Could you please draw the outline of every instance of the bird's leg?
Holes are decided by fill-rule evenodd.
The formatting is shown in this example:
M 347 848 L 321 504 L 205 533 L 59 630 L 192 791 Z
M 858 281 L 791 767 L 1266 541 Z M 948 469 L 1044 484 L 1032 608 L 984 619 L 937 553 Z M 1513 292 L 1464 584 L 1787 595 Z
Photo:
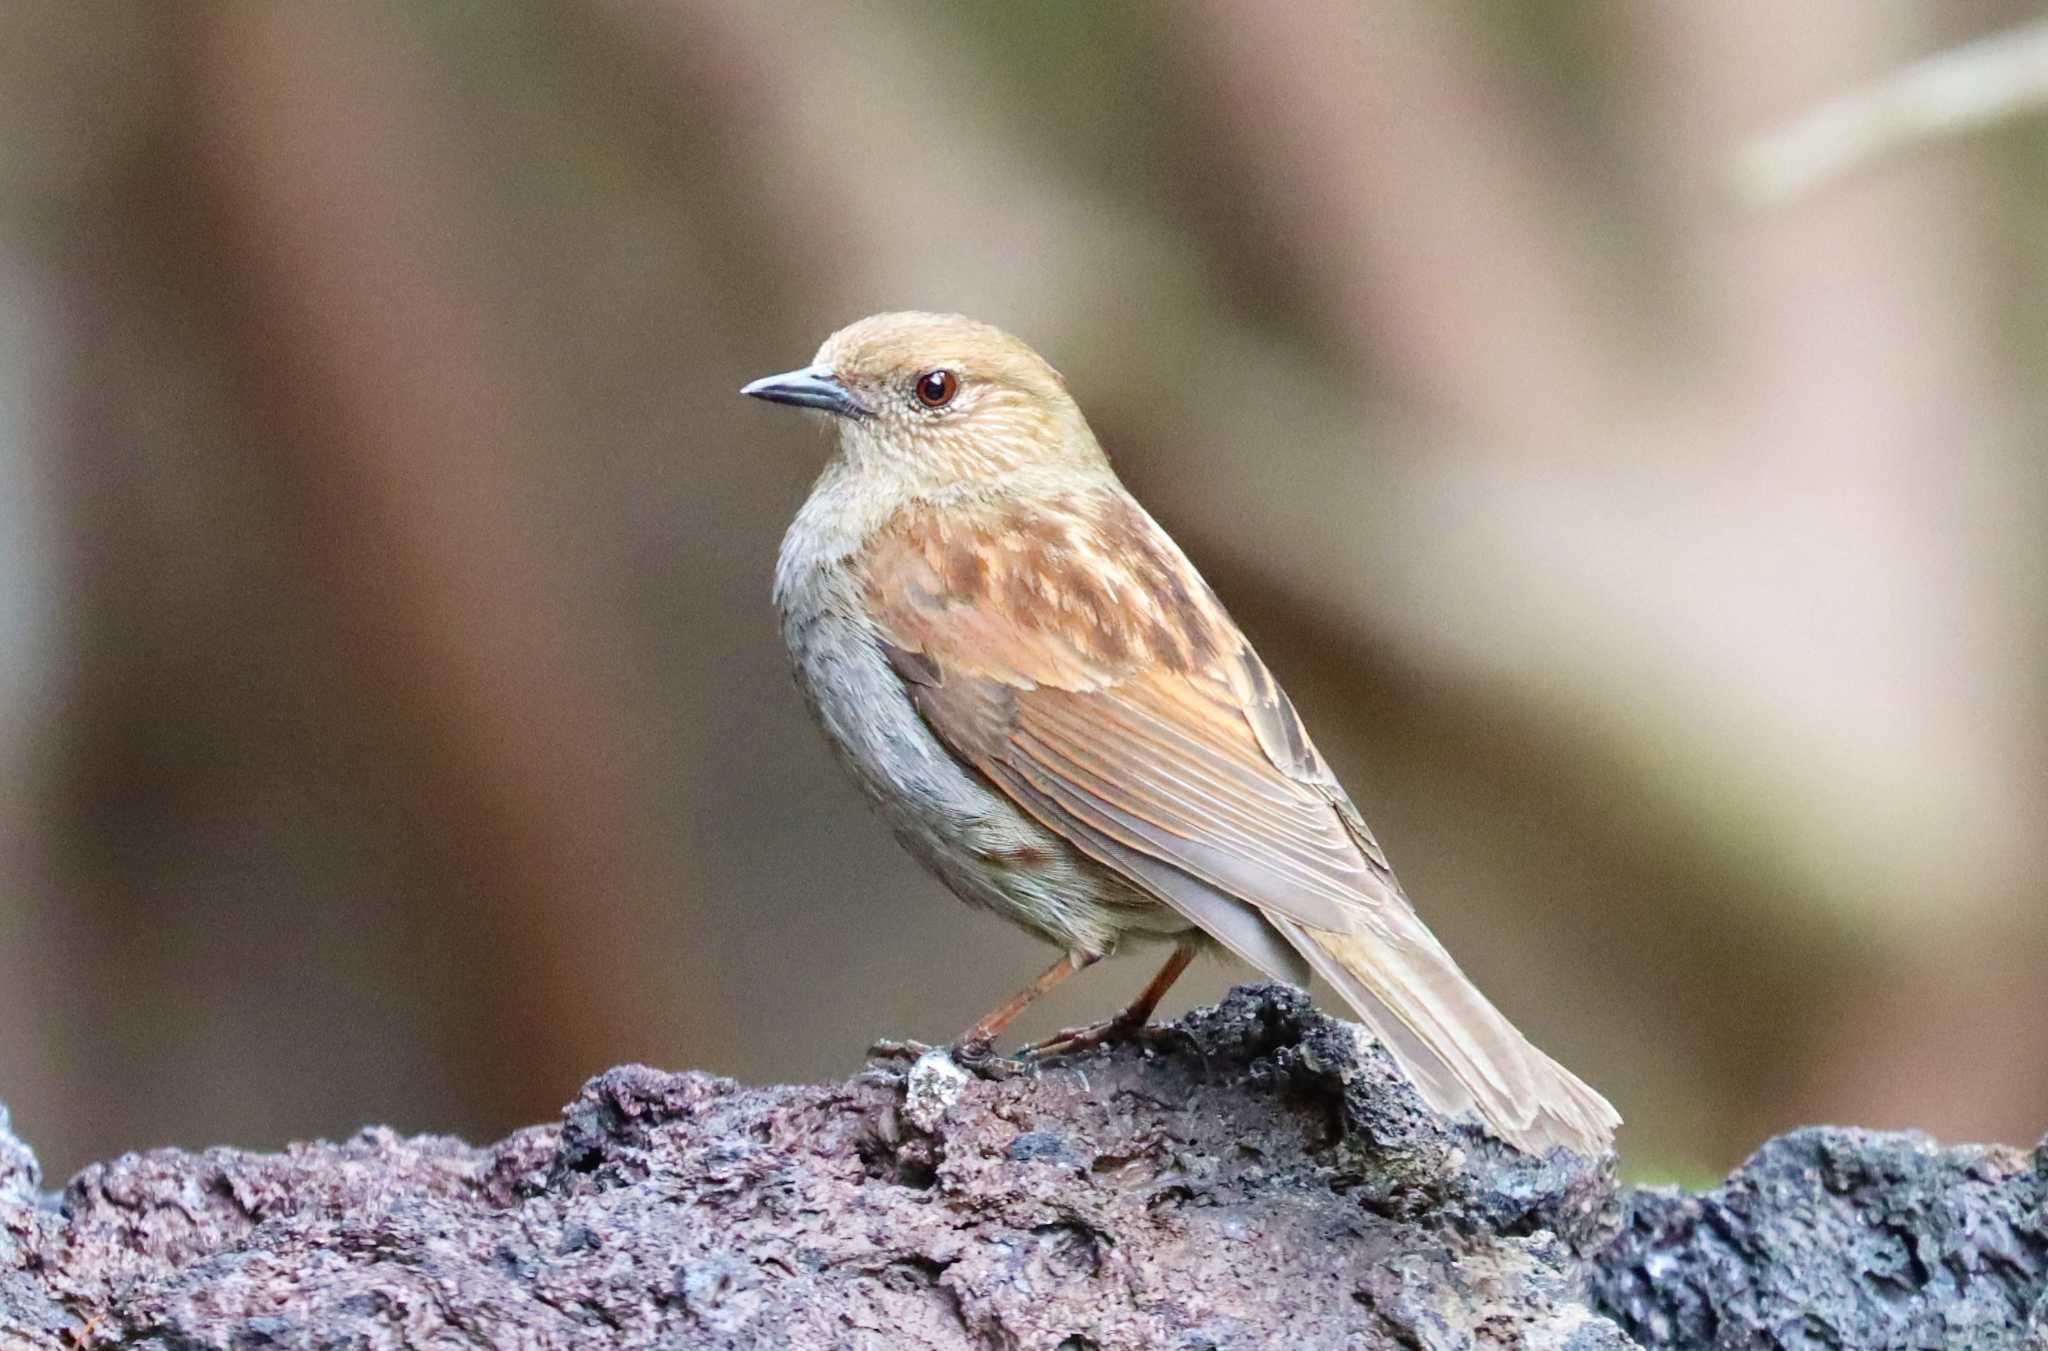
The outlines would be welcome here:
M 1160 1001 L 1192 961 L 1197 951 L 1193 946 L 1183 944 L 1176 948 L 1152 979 L 1124 1010 L 1109 1020 L 1089 1026 L 1067 1029 L 1045 1040 L 1024 1048 L 1021 1055 L 1043 1057 L 1073 1052 L 1135 1036 L 1145 1028 Z
M 1065 979 L 1099 960 L 1099 955 L 1070 951 L 1057 960 L 1028 985 L 973 1024 L 954 1044 L 956 1057 L 966 1060 L 986 1060 L 994 1041 L 1030 1005 Z

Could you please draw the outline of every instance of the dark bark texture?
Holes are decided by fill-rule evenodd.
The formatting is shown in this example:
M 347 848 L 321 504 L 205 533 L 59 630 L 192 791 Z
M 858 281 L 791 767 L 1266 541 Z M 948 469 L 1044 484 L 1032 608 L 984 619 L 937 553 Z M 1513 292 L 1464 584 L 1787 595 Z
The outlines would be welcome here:
M 593 1079 L 561 1117 L 489 1147 L 378 1130 L 276 1153 L 155 1151 L 88 1167 L 57 1197 L 42 1194 L 32 1156 L 0 1123 L 0 1347 L 331 1348 L 659 1346 L 669 1348 L 1453 1348 L 2024 1346 L 2048 1329 L 2042 1154 L 1990 1149 L 1941 1150 L 1919 1137 L 1814 1129 L 1775 1140 L 1715 1193 L 1616 1192 L 1611 1161 L 1521 1157 L 1469 1125 L 1436 1120 L 1352 1026 L 1316 1015 L 1296 991 L 1255 985 L 1151 1038 L 1020 1073 L 965 1072 L 943 1053 L 873 1064 L 843 1084 L 753 1089 L 704 1075 L 623 1066 Z

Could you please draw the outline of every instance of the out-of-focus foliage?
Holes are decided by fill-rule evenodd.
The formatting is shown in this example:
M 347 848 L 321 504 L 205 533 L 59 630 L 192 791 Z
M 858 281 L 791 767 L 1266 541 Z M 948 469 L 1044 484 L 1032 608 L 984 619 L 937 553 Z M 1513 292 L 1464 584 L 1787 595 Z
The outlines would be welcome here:
M 0 1092 L 57 1169 L 121 1148 L 339 1133 L 368 1118 L 485 1136 L 550 1112 L 591 1071 L 633 1057 L 766 1079 L 842 1073 L 876 1035 L 948 1036 L 1042 962 L 1031 941 L 955 904 L 896 850 L 835 771 L 788 685 L 765 594 L 777 538 L 826 449 L 816 432 L 734 394 L 745 378 L 800 363 L 833 327 L 881 307 L 955 308 L 1013 328 L 1060 365 L 1134 488 L 1189 548 L 1288 685 L 1439 932 L 1531 1035 L 1615 1098 L 1632 1168 L 1717 1172 L 1768 1131 L 1821 1118 L 2026 1141 L 2048 1122 L 2043 641 L 2044 132 L 2032 124 L 1924 150 L 1766 211 L 1728 192 L 1739 148 L 1842 89 L 1989 29 L 1938 5 L 1261 5 L 819 5 L 675 2 L 501 6 L 28 5 L 0 15 Z M 1144 977 L 1134 961 L 1074 981 L 1020 1030 L 1033 1035 L 1117 1005 Z

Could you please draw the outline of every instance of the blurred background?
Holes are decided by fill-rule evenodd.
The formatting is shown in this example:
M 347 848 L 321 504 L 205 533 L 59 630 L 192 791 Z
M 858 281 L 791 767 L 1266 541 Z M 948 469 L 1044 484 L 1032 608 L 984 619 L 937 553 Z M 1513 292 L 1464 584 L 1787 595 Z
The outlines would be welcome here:
M 743 380 L 803 363 L 833 328 L 882 308 L 958 309 L 1018 332 L 1060 366 L 1130 484 L 1194 556 L 1280 675 L 1436 928 L 1503 1008 L 1622 1108 L 1628 1173 L 1705 1179 L 1790 1125 L 1829 1120 L 2031 1144 L 2048 1126 L 2048 726 L 2043 361 L 2048 352 L 2048 130 L 2029 120 L 1890 157 L 1767 207 L 1741 198 L 1731 168 L 1751 140 L 1885 71 L 2030 18 L 2017 4 L 1474 5 L 589 3 L 543 6 L 13 5 L 0 12 L 0 1093 L 56 1177 L 99 1155 L 163 1144 L 272 1146 L 373 1121 L 484 1138 L 553 1114 L 587 1075 L 626 1059 L 776 1081 L 845 1075 L 876 1036 L 946 1039 L 1044 965 L 1045 949 L 951 900 L 868 818 L 792 691 L 766 594 L 778 539 L 828 449 L 806 420 L 736 397 Z M 1033 1037 L 1118 1007 L 1150 973 L 1141 955 L 1075 980 L 1019 1027 Z M 1170 1008 L 1217 996 L 1231 974 L 1213 966 L 1183 984 Z

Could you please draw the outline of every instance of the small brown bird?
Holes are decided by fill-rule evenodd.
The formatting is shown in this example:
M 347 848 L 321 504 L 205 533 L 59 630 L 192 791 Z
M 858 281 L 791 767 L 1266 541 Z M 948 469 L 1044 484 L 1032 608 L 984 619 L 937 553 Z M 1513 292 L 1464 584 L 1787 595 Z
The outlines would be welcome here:
M 1365 822 L 1307 736 L 1294 708 L 1186 556 L 1124 489 L 1057 371 L 1014 337 L 961 316 L 898 312 L 867 318 L 829 337 L 808 368 L 751 382 L 742 393 L 832 414 L 838 447 L 782 543 L 773 590 L 800 686 L 825 734 L 906 847 L 959 895 L 1054 943 L 1065 954 L 1034 982 L 970 1028 L 961 1041 L 984 1049 L 1038 995 L 1132 939 L 1168 940 L 1175 950 L 1136 1001 L 1115 1019 L 1040 1043 L 1038 1054 L 1073 1049 L 1137 1030 L 1198 951 L 1219 945 L 1271 977 L 1301 985 L 1320 974 L 1385 1046 L 1428 1103 L 1446 1114 L 1472 1109 L 1501 1137 L 1525 1150 L 1605 1151 L 1620 1118 L 1601 1096 L 1529 1043 L 1469 981 L 1415 913 Z

